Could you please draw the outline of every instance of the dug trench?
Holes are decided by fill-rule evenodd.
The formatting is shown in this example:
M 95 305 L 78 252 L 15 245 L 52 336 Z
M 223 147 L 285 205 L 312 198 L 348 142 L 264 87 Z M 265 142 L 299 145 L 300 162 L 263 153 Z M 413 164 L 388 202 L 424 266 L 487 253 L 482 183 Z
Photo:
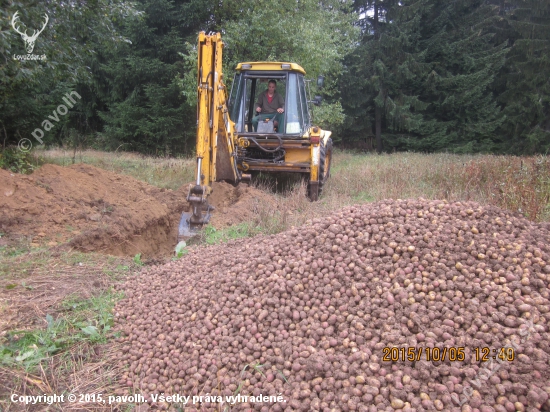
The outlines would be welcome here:
M 30 175 L 19 175 L 0 169 L 0 231 L 5 234 L 3 244 L 24 239 L 30 242 L 31 247 L 47 247 L 65 250 L 70 249 L 86 252 L 96 252 L 118 256 L 133 256 L 139 253 L 145 258 L 159 258 L 172 256 L 176 242 L 178 224 L 182 212 L 188 208 L 186 198 L 188 186 L 184 181 L 179 189 L 173 190 L 156 187 L 130 177 L 83 164 L 78 164 L 65 167 L 47 163 Z M 253 213 L 254 200 L 271 195 L 246 185 L 236 187 L 224 182 L 216 182 L 209 200 L 216 210 L 210 222 L 217 230 L 250 219 Z

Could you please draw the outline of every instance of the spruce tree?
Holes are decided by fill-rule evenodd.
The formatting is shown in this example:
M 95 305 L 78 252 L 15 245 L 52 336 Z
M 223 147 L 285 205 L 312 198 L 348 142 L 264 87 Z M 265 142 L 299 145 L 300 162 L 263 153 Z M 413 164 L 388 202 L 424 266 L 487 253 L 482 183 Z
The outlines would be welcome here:
M 99 55 L 96 62 L 94 94 L 99 95 L 104 107 L 98 113 L 104 123 L 103 144 L 105 148 L 115 149 L 122 146 L 122 150 L 132 150 L 155 155 L 166 155 L 183 152 L 194 147 L 196 115 L 194 109 L 187 105 L 178 80 L 184 73 L 183 59 L 180 53 L 184 52 L 185 40 L 195 41 L 196 35 L 200 28 L 207 28 L 204 22 L 208 19 L 206 7 L 202 9 L 198 6 L 199 0 L 192 2 L 168 0 L 139 0 L 137 7 L 144 12 L 144 18 L 122 23 L 121 31 L 132 41 L 115 50 L 107 50 Z
M 88 95 L 84 96 L 82 89 L 92 81 L 89 62 L 99 47 L 107 49 L 121 43 L 125 40 L 116 29 L 115 21 L 124 19 L 131 20 L 139 15 L 131 3 L 120 0 L 98 0 L 91 2 L 42 2 L 26 0 L 19 2 L 4 2 L 0 12 L 0 53 L 3 62 L 0 66 L 0 133 L 2 145 L 9 145 L 27 137 L 35 147 L 41 142 L 31 134 L 38 128 L 45 133 L 40 139 L 45 145 L 60 141 L 61 133 L 71 128 L 77 128 L 87 132 L 89 124 L 84 106 L 90 103 Z M 46 14 L 49 19 L 36 41 L 32 55 L 45 55 L 45 60 L 20 60 L 13 57 L 28 54 L 21 37 L 12 26 L 12 21 L 21 32 L 31 34 L 45 23 Z M 54 128 L 44 128 L 44 120 L 63 103 L 63 95 L 76 90 L 82 97 L 68 113 L 52 123 Z
M 497 103 L 496 97 L 491 88 L 497 74 L 505 62 L 506 43 L 495 45 L 493 41 L 493 34 L 488 30 L 498 12 L 496 8 L 479 0 L 466 0 L 458 2 L 449 2 L 445 0 L 434 0 L 432 9 L 423 19 L 421 37 L 419 41 L 420 48 L 425 50 L 425 58 L 431 69 L 419 91 L 420 99 L 430 105 L 423 113 L 426 121 L 425 128 L 419 137 L 411 141 L 411 148 L 426 151 L 448 150 L 456 152 L 489 152 L 498 147 L 497 131 L 504 121 L 505 117 Z
M 422 51 L 418 49 L 417 39 L 420 31 L 421 16 L 429 9 L 428 1 L 422 0 L 396 1 L 392 0 L 369 0 L 356 3 L 356 12 L 363 17 L 359 23 L 363 31 L 362 43 L 346 59 L 346 74 L 341 83 L 342 93 L 346 95 L 345 106 L 348 116 L 348 135 L 353 138 L 375 135 L 376 151 L 407 148 L 409 136 L 420 131 L 424 122 L 420 111 L 426 107 L 414 93 L 415 85 L 419 83 L 425 74 L 426 68 Z
M 501 14 L 507 24 L 505 31 L 511 46 L 499 85 L 502 91 L 499 101 L 504 107 L 506 120 L 499 131 L 504 138 L 501 150 L 516 154 L 525 153 L 546 152 L 550 151 L 550 0 L 507 0 L 503 6 Z

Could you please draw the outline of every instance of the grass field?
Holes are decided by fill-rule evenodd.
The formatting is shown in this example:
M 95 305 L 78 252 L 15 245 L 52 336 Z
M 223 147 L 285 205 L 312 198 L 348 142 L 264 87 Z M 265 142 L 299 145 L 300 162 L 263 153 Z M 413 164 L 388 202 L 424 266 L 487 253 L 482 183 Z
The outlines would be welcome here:
M 54 253 L 47 249 L 32 249 L 23 239 L 20 243 L 0 247 L 0 411 L 21 410 L 7 401 L 9 393 L 30 394 L 77 393 L 94 392 L 113 393 L 117 391 L 116 368 L 104 361 L 114 345 L 112 330 L 112 308 L 120 295 L 112 287 L 141 268 L 143 264 L 139 256 L 123 258 L 74 252 Z M 444 154 L 429 155 L 408 153 L 377 155 L 336 151 L 329 180 L 320 201 L 312 203 L 305 198 L 305 182 L 286 180 L 282 183 L 275 178 L 264 180 L 258 187 L 273 193 L 272 200 L 258 203 L 253 220 L 222 230 L 206 228 L 200 242 L 205 245 L 262 233 L 276 233 L 352 204 L 371 202 L 388 198 L 407 198 L 446 199 L 450 201 L 472 201 L 495 205 L 514 212 L 520 212 L 533 221 L 550 221 L 550 160 L 546 157 L 463 156 Z M 85 151 L 76 153 L 74 160 L 133 177 L 159 187 L 176 189 L 193 179 L 194 160 L 187 158 L 175 159 L 149 158 L 134 154 Z M 60 150 L 52 150 L 38 153 L 44 162 L 67 166 L 73 162 L 73 153 Z M 279 212 L 274 213 L 273 201 L 277 203 Z M 274 191 L 276 186 L 284 190 Z
M 547 156 L 528 157 L 403 153 L 387 155 L 363 154 L 350 152 L 336 151 L 331 170 L 331 177 L 325 187 L 324 194 L 319 202 L 311 203 L 304 197 L 305 185 L 287 185 L 277 198 L 292 215 L 260 219 L 259 226 L 265 225 L 268 232 L 275 232 L 287 229 L 291 225 L 301 224 L 313 215 L 318 216 L 346 205 L 375 201 L 390 198 L 407 198 L 446 199 L 450 201 L 475 201 L 484 204 L 492 204 L 511 211 L 523 213 L 527 218 L 536 221 L 550 221 L 550 160 Z M 195 161 L 189 158 L 173 159 L 144 157 L 140 155 L 125 153 L 116 154 L 91 151 L 83 151 L 76 155 L 75 160 L 116 172 L 125 174 L 159 187 L 177 189 L 183 184 L 193 180 Z M 61 165 L 70 165 L 74 154 L 58 150 L 52 150 L 41 153 L 45 161 Z M 275 186 L 275 177 L 262 184 L 264 189 L 269 190 Z M 271 205 L 265 205 L 271 210 Z

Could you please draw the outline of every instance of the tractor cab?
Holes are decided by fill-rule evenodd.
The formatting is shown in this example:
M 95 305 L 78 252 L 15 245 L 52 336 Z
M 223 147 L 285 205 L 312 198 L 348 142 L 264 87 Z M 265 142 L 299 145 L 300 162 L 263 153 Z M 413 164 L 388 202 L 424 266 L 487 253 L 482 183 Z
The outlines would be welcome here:
M 279 62 L 249 62 L 238 64 L 228 102 L 229 117 L 233 126 L 236 145 L 234 158 L 242 180 L 248 179 L 260 173 L 295 173 L 303 175 L 308 182 L 307 193 L 311 200 L 317 200 L 329 175 L 332 147 L 331 132 L 323 130 L 312 123 L 305 72 L 303 68 L 295 63 Z M 276 91 L 284 101 L 284 111 L 278 114 L 275 110 L 275 95 L 268 100 L 268 112 L 274 115 L 258 116 L 257 107 L 258 98 L 265 92 L 274 80 L 276 84 Z M 261 127 L 263 122 L 268 123 L 273 120 L 273 128 Z M 319 104 L 321 98 L 316 96 L 313 104 Z M 317 85 L 322 88 L 322 76 L 320 76 Z M 268 96 L 262 96 L 264 105 Z M 275 119 L 278 123 L 275 130 Z
M 308 131 L 311 126 L 311 120 L 306 90 L 305 72 L 303 68 L 294 63 L 276 62 L 251 62 L 247 63 L 241 63 L 237 66 L 229 101 L 229 111 L 231 120 L 235 123 L 235 131 L 240 135 L 281 135 L 287 138 L 302 138 Z M 253 124 L 254 120 L 258 121 L 256 109 L 256 103 L 261 93 L 265 92 L 273 79 L 276 83 L 276 91 L 284 101 L 284 112 L 276 117 L 277 123 L 275 130 L 258 132 L 258 126 Z M 262 116 L 261 122 L 270 120 L 262 118 L 268 116 Z

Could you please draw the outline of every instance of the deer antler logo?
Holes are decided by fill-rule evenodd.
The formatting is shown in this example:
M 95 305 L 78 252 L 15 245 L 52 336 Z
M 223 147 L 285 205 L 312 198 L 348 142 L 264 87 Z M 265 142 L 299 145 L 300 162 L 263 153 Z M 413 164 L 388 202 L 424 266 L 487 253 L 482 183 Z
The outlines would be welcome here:
M 35 30 L 32 36 L 28 36 L 25 32 L 20 31 L 15 24 L 19 23 L 18 18 L 19 20 L 18 12 L 16 12 L 13 17 L 11 22 L 12 26 L 16 32 L 20 34 L 22 38 L 25 43 L 25 47 L 30 55 L 34 48 L 35 42 L 40 33 L 44 30 L 49 20 L 48 16 L 49 15 L 45 14 L 45 21 L 43 27 L 39 31 Z

